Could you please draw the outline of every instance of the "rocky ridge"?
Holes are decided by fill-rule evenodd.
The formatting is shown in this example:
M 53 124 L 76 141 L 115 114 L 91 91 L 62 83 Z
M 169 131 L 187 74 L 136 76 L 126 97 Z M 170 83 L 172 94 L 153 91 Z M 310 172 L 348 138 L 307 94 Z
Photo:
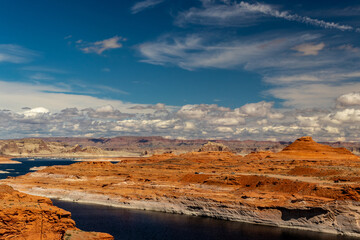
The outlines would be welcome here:
M 75 223 L 71 218 L 71 213 L 53 205 L 50 199 L 30 195 L 18 192 L 9 186 L 4 185 L 0 185 L 0 233 L 1 239 L 37 239 L 50 240 L 65 239 L 74 240 L 80 238 L 74 238 L 77 234 L 74 233 L 82 234 L 85 237 L 81 239 L 104 240 L 111 240 L 114 238 L 108 234 L 91 232 L 84 232 L 76 228 Z
M 10 156 L 15 157 L 47 157 L 51 156 L 60 157 L 81 157 L 88 156 L 92 157 L 101 156 L 112 156 L 127 155 L 131 156 L 131 153 L 127 153 L 115 151 L 109 151 L 93 146 L 80 146 L 79 144 L 71 145 L 66 143 L 54 142 L 48 142 L 41 139 L 21 139 L 19 140 L 0 140 L 0 155 Z M 137 154 L 134 155 L 137 156 Z
M 316 143 L 309 136 L 299 139 L 279 153 L 264 152 L 260 153 L 252 153 L 244 157 L 228 152 L 194 152 L 177 155 L 171 153 L 142 158 L 123 158 L 117 165 L 110 162 L 81 162 L 66 166 L 55 166 L 15 178 L 3 180 L 3 182 L 12 186 L 17 190 L 43 196 L 122 207 L 186 214 L 290 228 L 294 228 L 360 237 L 360 176 L 360 158 L 342 149 L 336 149 Z
M 210 141 L 205 139 L 191 140 L 186 140 L 170 139 L 159 137 L 137 137 L 123 136 L 125 137 L 103 138 L 89 138 L 57 137 L 10 140 L 0 140 L 0 154 L 4 155 L 30 157 L 45 157 L 49 156 L 58 157 L 90 157 L 107 156 L 111 157 L 118 156 L 130 156 L 137 157 L 170 152 L 178 154 L 189 152 L 197 151 Z M 211 140 L 211 143 L 224 145 L 231 149 L 234 153 L 241 155 L 246 155 L 252 152 L 260 152 L 264 151 L 279 152 L 291 142 L 254 141 L 252 140 Z M 360 143 L 340 142 L 328 142 L 323 144 L 333 147 L 344 147 L 355 154 L 360 154 Z
M 65 143 L 71 145 L 79 144 L 82 146 L 93 146 L 111 151 L 121 151 L 142 154 L 146 152 L 151 155 L 172 151 L 174 153 L 179 154 L 194 151 L 196 151 L 210 140 L 204 139 L 186 140 L 174 139 L 170 139 L 157 136 L 152 136 L 148 137 L 142 136 L 118 136 L 120 137 L 106 138 L 82 138 L 60 137 L 40 138 L 47 142 L 54 142 Z M 224 144 L 237 154 L 245 155 L 255 151 L 257 152 L 264 151 L 278 152 L 291 143 L 288 141 L 266 141 L 244 140 L 211 140 L 211 142 Z M 333 147 L 344 147 L 355 154 L 360 154 L 360 142 L 323 142 L 321 143 Z

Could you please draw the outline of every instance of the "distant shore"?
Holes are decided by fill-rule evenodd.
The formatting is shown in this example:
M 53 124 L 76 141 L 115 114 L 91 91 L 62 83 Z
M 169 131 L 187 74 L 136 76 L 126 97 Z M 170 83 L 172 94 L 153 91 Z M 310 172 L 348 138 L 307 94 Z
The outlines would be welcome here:
M 21 162 L 13 160 L 9 159 L 11 158 L 4 157 L 0 157 L 0 164 L 21 164 Z

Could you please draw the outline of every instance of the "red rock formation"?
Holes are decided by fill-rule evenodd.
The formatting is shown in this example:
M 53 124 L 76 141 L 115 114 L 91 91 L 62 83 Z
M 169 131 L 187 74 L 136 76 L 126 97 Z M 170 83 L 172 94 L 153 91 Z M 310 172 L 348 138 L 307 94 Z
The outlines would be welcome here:
M 360 227 L 357 223 L 360 218 L 360 160 L 354 155 L 342 149 L 336 149 L 316 143 L 309 136 L 299 139 L 279 153 L 255 153 L 242 157 L 229 152 L 196 152 L 177 155 L 169 154 L 147 158 L 131 158 L 115 164 L 108 162 L 82 162 L 67 166 L 54 166 L 16 178 L 3 180 L 18 190 L 45 196 L 52 196 L 129 208 L 133 208 L 212 217 L 229 220 L 250 222 L 275 226 L 306 229 L 316 231 L 360 236 Z
M 325 145 L 316 143 L 311 137 L 307 136 L 305 137 L 301 137 L 278 153 L 271 155 L 270 158 L 279 159 L 301 159 L 312 160 L 319 159 L 323 160 L 327 159 L 331 160 L 338 159 L 357 160 L 360 158 L 344 148 L 335 148 Z
M 43 197 L 32 196 L 27 194 L 21 193 L 6 185 L 0 185 L 0 239 L 35 239 L 52 240 L 63 239 L 66 232 L 79 231 L 75 226 L 75 222 L 71 218 L 71 213 L 52 205 L 51 200 Z M 108 240 L 113 239 L 109 234 L 83 232 L 83 235 L 89 237 L 84 239 L 88 239 L 99 240 L 104 239 Z M 65 238 L 69 240 L 74 238 Z

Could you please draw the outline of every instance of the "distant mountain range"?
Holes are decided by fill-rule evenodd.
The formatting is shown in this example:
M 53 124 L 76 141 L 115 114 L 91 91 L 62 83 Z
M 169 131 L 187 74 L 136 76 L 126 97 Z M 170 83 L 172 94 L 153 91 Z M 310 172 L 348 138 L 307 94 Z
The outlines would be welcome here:
M 169 139 L 157 136 L 144 137 L 126 136 L 120 137 L 106 138 L 89 138 L 67 137 L 32 138 L 24 139 L 0 140 L 0 152 L 2 155 L 21 156 L 79 156 L 137 156 L 157 154 L 166 152 L 183 153 L 193 151 L 198 151 L 202 146 L 210 141 L 223 144 L 231 149 L 235 153 L 243 155 L 257 151 L 268 151 L 277 152 L 281 150 L 291 142 L 280 141 L 276 142 L 271 141 L 237 140 L 208 140 L 204 139 L 188 140 Z M 321 142 L 324 144 L 334 147 L 342 147 L 346 148 L 353 153 L 359 155 L 360 153 L 360 142 Z

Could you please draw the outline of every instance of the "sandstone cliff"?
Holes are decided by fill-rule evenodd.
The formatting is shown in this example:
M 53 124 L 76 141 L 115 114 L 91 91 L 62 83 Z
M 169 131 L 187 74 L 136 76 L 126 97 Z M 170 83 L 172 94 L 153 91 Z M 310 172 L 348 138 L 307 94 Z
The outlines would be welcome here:
M 82 232 L 75 227 L 75 223 L 71 218 L 71 213 L 52 205 L 51 200 L 46 198 L 33 196 L 21 193 L 6 185 L 0 185 L 0 239 L 41 239 L 46 240 L 69 239 L 79 239 L 77 238 L 73 238 L 74 233 L 82 233 L 85 238 L 81 239 L 88 239 L 109 240 L 114 239 L 109 234 L 101 233 Z

